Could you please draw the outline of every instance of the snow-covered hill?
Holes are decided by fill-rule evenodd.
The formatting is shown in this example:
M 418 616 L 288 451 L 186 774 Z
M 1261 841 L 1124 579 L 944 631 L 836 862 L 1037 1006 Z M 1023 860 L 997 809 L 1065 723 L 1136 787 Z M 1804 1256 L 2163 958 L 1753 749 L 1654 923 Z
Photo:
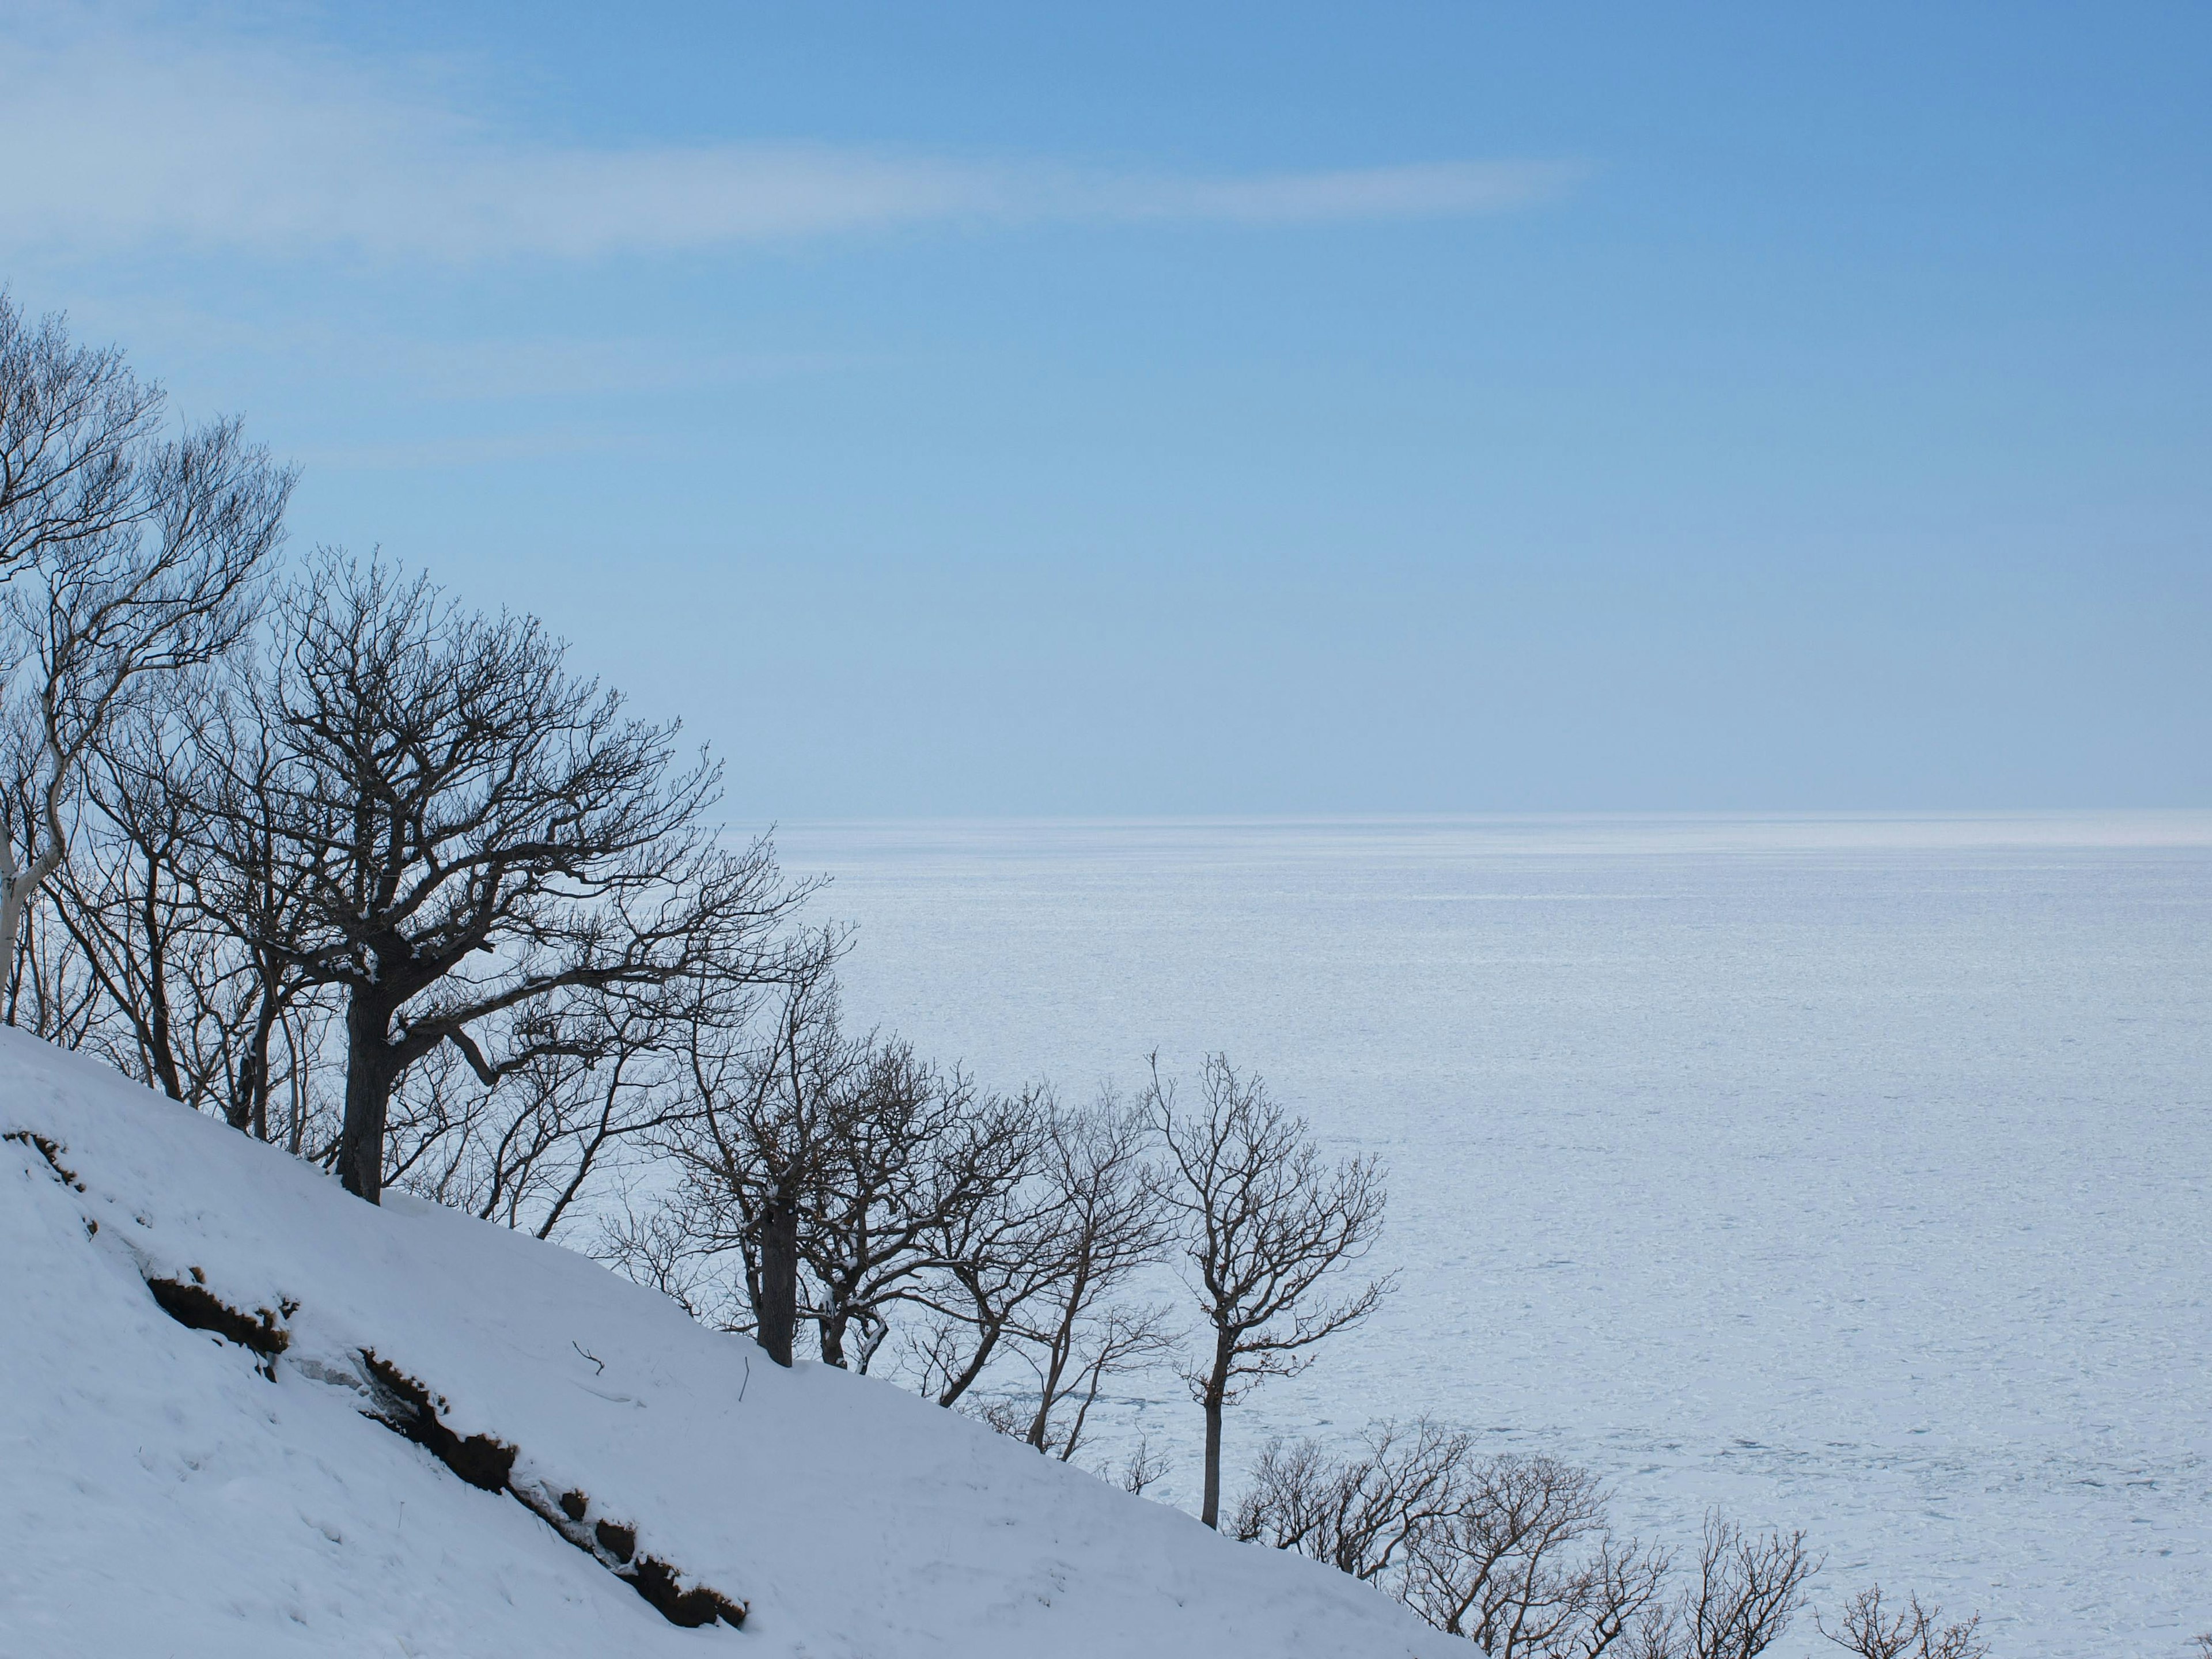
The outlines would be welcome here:
M 0 1035 L 0 1653 L 9 1656 L 561 1655 L 1025 1656 L 1441 1655 L 1460 1650 L 1378 1594 L 1315 1565 L 1219 1539 L 1180 1512 L 1121 1492 L 883 1383 L 813 1365 L 780 1371 L 746 1340 L 703 1330 L 661 1298 L 571 1253 L 403 1197 L 373 1209 L 289 1157 L 11 1030 Z M 714 1617 L 718 1597 L 747 1610 L 741 1629 Z M 697 1626 L 672 1624 L 640 1590 L 652 1594 Z M 365 1413 L 412 1426 L 412 1442 Z

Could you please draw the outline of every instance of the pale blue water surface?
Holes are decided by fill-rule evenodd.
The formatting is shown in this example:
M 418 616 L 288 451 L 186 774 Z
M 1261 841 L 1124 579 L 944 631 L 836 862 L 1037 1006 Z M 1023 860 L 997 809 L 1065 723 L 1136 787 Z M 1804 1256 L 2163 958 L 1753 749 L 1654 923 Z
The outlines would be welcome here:
M 787 866 L 835 877 L 825 908 L 860 926 L 847 974 L 850 1009 L 1002 1085 L 1047 1075 L 1066 1093 L 1137 1079 L 1149 1049 L 1185 1074 L 1212 1048 L 1258 1071 L 1337 1148 L 1376 1152 L 1392 1166 L 1390 1227 L 1376 1260 L 1401 1275 L 1385 1312 L 1297 1381 L 1271 1382 L 1234 1415 L 1230 1479 L 1273 1431 L 1348 1433 L 1371 1419 L 1430 1413 L 1601 1469 L 1629 1528 L 1679 1543 L 1710 1504 L 1753 1523 L 1803 1527 L 1828 1557 L 1820 1598 L 1829 1608 L 1873 1577 L 1983 1612 L 2002 1656 L 2180 1653 L 2212 1620 L 2212 812 L 1993 816 L 793 823 L 777 833 Z M 1196 1413 L 1170 1376 L 1131 1384 L 1102 1455 L 1139 1424 L 1176 1459 L 1166 1495 L 1188 1501 L 1195 1474 Z

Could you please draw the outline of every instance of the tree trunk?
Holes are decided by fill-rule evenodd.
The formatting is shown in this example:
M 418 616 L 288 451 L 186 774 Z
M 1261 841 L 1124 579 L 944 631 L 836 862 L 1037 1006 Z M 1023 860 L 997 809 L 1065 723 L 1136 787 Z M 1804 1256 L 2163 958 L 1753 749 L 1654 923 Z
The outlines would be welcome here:
M 234 1127 L 247 1129 L 257 1138 L 265 1141 L 270 1139 L 268 1109 L 270 1079 L 270 1055 L 277 1020 L 278 1007 L 275 995 L 264 984 L 246 1054 L 241 1058 L 232 1119 Z
M 368 1001 L 356 989 L 348 1006 L 348 1062 L 343 1115 L 337 1169 L 344 1189 L 373 1203 L 380 1203 L 383 1153 L 389 1100 L 401 1070 L 389 1038 L 391 1008 L 380 1001 Z
M 1220 1500 L 1224 1407 L 1233 1348 L 1226 1332 L 1218 1334 L 1216 1352 L 1201 1401 L 1205 1415 L 1204 1482 L 1201 1521 L 1204 1525 L 1218 1529 Z
M 938 1404 L 948 1408 L 953 1406 L 980 1376 L 989 1362 L 1004 1328 L 1004 1319 L 985 1319 L 979 1316 L 977 1347 L 959 1375 L 949 1378 L 938 1397 Z M 971 1286 L 971 1297 L 981 1307 L 981 1298 L 973 1297 Z
M 787 1369 L 793 1364 L 794 1334 L 797 1316 L 798 1217 L 794 1206 L 775 1202 L 763 1218 L 760 1247 L 761 1266 L 754 1310 L 757 1340 L 773 1362 Z
M 19 950 L 24 906 L 20 892 L 21 876 L 0 872 L 0 969 L 4 969 L 9 977 L 9 994 L 5 1019 L 10 1026 L 15 1023 L 16 1006 L 21 995 L 21 962 Z
M 148 1048 L 149 1064 L 163 1092 L 175 1101 L 186 1099 L 174 1053 L 168 998 L 168 974 L 158 898 L 159 859 L 150 850 L 145 855 L 146 878 L 138 920 L 143 929 L 146 951 L 146 998 L 149 1012 Z M 234 1116 L 231 1127 L 245 1127 Z
M 1060 1382 L 1070 1354 L 1069 1321 L 1064 1320 L 1048 1347 L 1047 1366 L 1040 1380 L 1039 1404 L 1026 1436 L 1027 1443 L 1041 1452 L 1046 1450 L 1052 1411 L 1059 1395 Z
M 24 920 L 29 903 L 61 861 L 58 852 L 51 848 L 33 855 L 27 867 L 18 872 L 10 849 L 0 849 L 0 966 L 12 972 L 16 962 Z

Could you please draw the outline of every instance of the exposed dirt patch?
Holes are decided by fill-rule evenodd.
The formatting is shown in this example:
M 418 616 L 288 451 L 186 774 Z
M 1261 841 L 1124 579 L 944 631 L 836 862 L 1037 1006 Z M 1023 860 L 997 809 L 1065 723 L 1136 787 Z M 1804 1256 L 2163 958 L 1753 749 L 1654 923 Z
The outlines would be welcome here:
M 264 1375 L 273 1375 L 273 1360 L 290 1345 L 290 1333 L 280 1325 L 278 1314 L 264 1307 L 251 1316 L 226 1304 L 204 1287 L 204 1276 L 196 1268 L 191 1271 L 202 1283 L 149 1278 L 145 1282 L 158 1304 L 176 1321 L 190 1328 L 209 1330 L 262 1356 Z
M 482 1491 L 507 1492 L 623 1581 L 672 1624 L 696 1628 L 720 1622 L 740 1627 L 748 1613 L 746 1605 L 705 1585 L 685 1586 L 680 1569 L 654 1555 L 636 1556 L 637 1528 L 590 1513 L 590 1498 L 581 1488 L 525 1490 L 513 1483 L 520 1449 L 486 1434 L 458 1435 L 441 1419 L 448 1402 L 370 1349 L 359 1352 L 374 1408 L 363 1413 L 428 1450 L 459 1478 Z M 184 1280 L 147 1277 L 144 1281 L 159 1307 L 187 1328 L 208 1330 L 257 1354 L 262 1373 L 274 1380 L 276 1359 L 290 1346 L 292 1334 L 284 1325 L 300 1305 L 287 1297 L 277 1311 L 261 1307 L 250 1313 L 226 1303 L 208 1288 L 204 1271 L 194 1265 Z M 86 1186 L 61 1160 L 64 1147 L 33 1130 L 17 1130 L 0 1137 L 34 1148 L 61 1182 L 82 1194 Z M 337 1376 L 311 1359 L 301 1363 L 306 1374 L 359 1388 L 358 1379 Z M 88 1237 L 97 1233 L 97 1222 L 85 1218 Z
M 84 1184 L 73 1171 L 64 1166 L 59 1160 L 63 1147 L 46 1137 L 27 1129 L 5 1133 L 0 1138 L 31 1146 L 39 1152 L 63 1182 L 82 1194 L 86 1190 Z
M 584 1490 L 516 1483 L 513 1475 L 520 1449 L 487 1435 L 459 1436 L 441 1419 L 447 1401 L 368 1349 L 361 1353 L 380 1409 L 365 1413 L 429 1450 L 460 1478 L 482 1490 L 507 1492 L 576 1547 L 628 1583 L 672 1624 L 695 1628 L 720 1621 L 738 1627 L 746 1617 L 747 1606 L 704 1585 L 684 1586 L 680 1570 L 654 1556 L 636 1557 L 637 1528 L 602 1516 L 588 1522 L 591 1501 Z
M 437 1410 L 447 1403 L 441 1399 L 434 1403 L 428 1388 L 367 1349 L 362 1356 L 385 1409 L 380 1417 L 390 1427 L 429 1450 L 465 1481 L 484 1491 L 507 1491 L 519 1449 L 486 1435 L 458 1436 L 441 1420 Z
M 722 1620 L 734 1626 L 741 1626 L 747 1609 L 702 1585 L 686 1589 L 680 1587 L 675 1571 L 656 1558 L 647 1556 L 626 1577 L 641 1595 L 672 1623 L 684 1627 L 698 1627 Z
M 144 1281 L 160 1308 L 186 1328 L 210 1331 L 260 1355 L 262 1373 L 273 1378 L 273 1361 L 289 1345 L 290 1334 L 280 1322 L 296 1310 L 296 1304 L 284 1302 L 281 1314 L 264 1307 L 250 1314 L 228 1304 L 207 1289 L 204 1272 L 196 1265 L 188 1268 L 189 1281 L 147 1277 Z M 59 1181 L 80 1194 L 86 1191 L 85 1183 L 61 1159 L 64 1148 L 49 1138 L 31 1130 L 15 1130 L 0 1138 L 30 1146 L 39 1153 Z M 81 1218 L 88 1238 L 98 1236 L 98 1222 L 88 1216 Z

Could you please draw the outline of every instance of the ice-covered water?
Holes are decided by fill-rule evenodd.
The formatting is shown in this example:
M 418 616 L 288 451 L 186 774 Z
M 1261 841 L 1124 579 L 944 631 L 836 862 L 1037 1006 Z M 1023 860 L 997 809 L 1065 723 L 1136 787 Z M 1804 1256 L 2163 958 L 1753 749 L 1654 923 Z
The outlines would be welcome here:
M 777 837 L 787 866 L 835 875 L 830 908 L 861 925 L 848 975 L 851 1007 L 1003 1084 L 1044 1073 L 1066 1091 L 1109 1074 L 1133 1083 L 1150 1048 L 1185 1073 L 1212 1047 L 1257 1069 L 1335 1144 L 1380 1152 L 1394 1168 L 1387 1258 L 1403 1287 L 1364 1337 L 1238 1410 L 1232 1466 L 1272 1432 L 1431 1412 L 1603 1469 L 1635 1528 L 1679 1540 L 1710 1503 L 1756 1522 L 1803 1526 L 1829 1556 L 1825 1600 L 1876 1577 L 1985 1611 L 2001 1656 L 2179 1654 L 2212 1620 L 2212 813 L 2002 817 L 794 824 Z M 1162 1378 L 1141 1414 L 1190 1475 L 1195 1411 Z

